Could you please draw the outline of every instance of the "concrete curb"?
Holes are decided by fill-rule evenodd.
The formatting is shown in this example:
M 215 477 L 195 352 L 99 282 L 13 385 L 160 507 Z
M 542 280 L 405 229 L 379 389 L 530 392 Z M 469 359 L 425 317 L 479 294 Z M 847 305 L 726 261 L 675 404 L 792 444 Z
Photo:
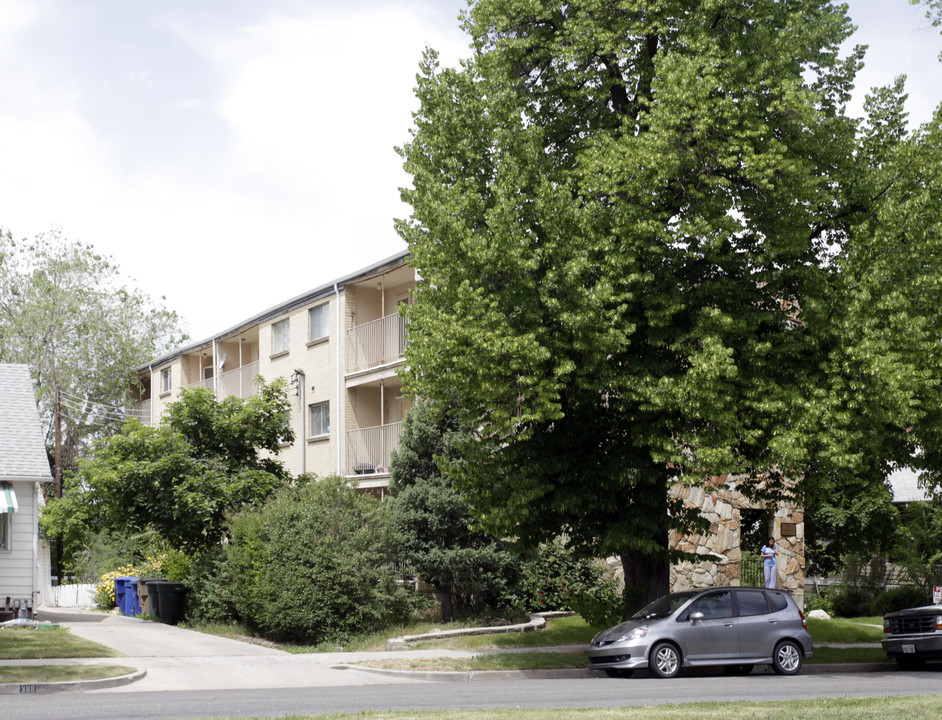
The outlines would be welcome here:
M 356 664 L 342 664 L 331 667 L 340 670 L 354 670 L 392 677 L 409 678 L 434 682 L 462 682 L 508 680 L 565 679 L 586 679 L 607 678 L 604 671 L 585 669 L 504 670 L 484 671 L 416 671 L 375 668 Z M 804 664 L 800 674 L 833 674 L 893 671 L 897 668 L 894 663 Z M 645 677 L 648 673 L 640 669 L 638 677 Z M 718 668 L 703 668 L 704 671 L 714 671 Z M 772 672 L 770 665 L 767 671 Z M 755 674 L 761 673 L 756 669 Z
M 564 611 L 547 612 L 530 614 L 529 622 L 511 625 L 467 628 L 435 632 L 391 638 L 387 642 L 387 650 L 408 650 L 410 642 L 435 639 L 444 639 L 453 637 L 522 632 L 529 632 L 543 629 L 546 625 L 548 618 L 562 617 L 574 615 L 574 612 Z
M 143 678 L 146 674 L 146 670 L 136 670 L 135 672 L 124 675 L 101 679 L 59 682 L 15 683 L 0 684 L 0 695 L 13 694 L 32 694 L 62 692 L 76 692 L 112 688 L 127 685 Z

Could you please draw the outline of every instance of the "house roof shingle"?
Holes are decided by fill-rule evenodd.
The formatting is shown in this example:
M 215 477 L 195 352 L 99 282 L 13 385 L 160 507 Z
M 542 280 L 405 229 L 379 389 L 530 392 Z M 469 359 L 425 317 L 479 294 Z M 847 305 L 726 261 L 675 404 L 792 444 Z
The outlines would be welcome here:
M 51 474 L 31 378 L 28 367 L 20 364 L 0 364 L 0 478 L 32 478 L 48 480 Z

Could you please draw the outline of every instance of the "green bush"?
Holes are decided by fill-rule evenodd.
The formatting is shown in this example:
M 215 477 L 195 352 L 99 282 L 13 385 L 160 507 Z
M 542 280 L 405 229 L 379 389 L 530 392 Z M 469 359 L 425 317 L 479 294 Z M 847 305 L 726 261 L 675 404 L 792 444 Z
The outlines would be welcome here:
M 595 586 L 601 574 L 601 568 L 592 561 L 579 558 L 566 546 L 564 541 L 558 539 L 523 557 L 521 562 L 519 575 L 512 589 L 504 596 L 504 602 L 525 612 L 535 612 L 572 609 L 572 588 L 577 586 L 581 588 Z
M 271 639 L 317 644 L 326 641 L 342 642 L 351 636 L 408 620 L 414 606 L 415 593 L 401 584 L 388 562 L 395 544 L 384 508 L 375 498 L 357 493 L 341 478 L 329 478 L 298 488 L 284 488 L 262 508 L 242 510 L 233 520 L 229 545 L 218 567 L 216 589 L 227 583 L 226 594 L 204 613 L 232 611 L 239 619 Z
M 618 581 L 614 578 L 602 580 L 590 585 L 577 584 L 572 589 L 572 595 L 570 603 L 571 609 L 578 613 L 589 626 L 596 627 L 609 627 L 621 622 L 624 604 L 624 600 L 618 589 Z
M 835 616 L 847 618 L 869 616 L 872 593 L 857 587 L 847 586 L 841 588 L 830 596 Z
M 806 594 L 804 598 L 805 608 L 806 613 L 816 610 L 822 610 L 832 617 L 835 613 L 833 602 L 829 596 L 822 594 Z
M 911 587 L 902 587 L 879 593 L 871 602 L 870 615 L 882 616 L 889 612 L 926 605 L 928 601 L 927 593 L 923 588 Z

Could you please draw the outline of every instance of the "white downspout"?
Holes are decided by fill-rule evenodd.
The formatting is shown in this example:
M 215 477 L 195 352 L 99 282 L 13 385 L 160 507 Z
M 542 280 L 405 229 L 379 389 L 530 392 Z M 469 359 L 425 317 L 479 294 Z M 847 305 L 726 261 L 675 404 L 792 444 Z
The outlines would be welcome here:
M 300 434 L 301 454 L 301 474 L 306 474 L 306 447 L 307 443 L 306 428 L 306 413 L 305 390 L 306 377 L 304 372 L 296 368 L 295 373 L 298 383 L 300 403 L 300 420 L 301 430 Z
M 337 370 L 336 393 L 337 413 L 336 436 L 336 475 L 342 476 L 342 441 L 344 437 L 343 428 L 345 427 L 343 413 L 344 405 L 342 391 L 343 370 L 341 366 L 341 345 L 345 340 L 345 330 L 342 325 L 341 302 L 338 283 L 334 283 L 334 290 L 337 308 L 336 315 L 336 364 Z
M 45 602 L 46 598 L 42 598 L 40 590 L 37 584 L 37 566 L 40 562 L 40 554 L 38 530 L 39 503 L 41 491 L 38 480 L 34 485 L 32 528 L 33 561 L 31 564 L 31 600 L 33 613 L 36 614 L 38 605 L 40 602 Z

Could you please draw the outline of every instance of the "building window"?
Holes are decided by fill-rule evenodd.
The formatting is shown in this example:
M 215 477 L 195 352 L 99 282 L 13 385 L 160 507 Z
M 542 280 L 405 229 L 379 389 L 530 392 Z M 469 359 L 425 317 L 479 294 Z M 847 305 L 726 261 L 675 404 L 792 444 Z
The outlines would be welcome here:
M 0 551 L 5 551 L 10 549 L 9 534 L 9 526 L 10 524 L 8 518 L 10 517 L 8 513 L 0 513 Z
M 329 401 L 324 401 L 309 406 L 309 432 L 311 437 L 328 435 L 330 431 Z
M 172 368 L 167 368 L 162 370 L 161 371 L 161 393 L 168 393 L 171 391 L 172 383 Z
M 272 324 L 272 347 L 271 354 L 274 355 L 289 351 L 289 318 L 285 319 Z
M 328 337 L 329 331 L 329 305 L 325 303 L 309 310 L 309 341 L 316 341 Z

